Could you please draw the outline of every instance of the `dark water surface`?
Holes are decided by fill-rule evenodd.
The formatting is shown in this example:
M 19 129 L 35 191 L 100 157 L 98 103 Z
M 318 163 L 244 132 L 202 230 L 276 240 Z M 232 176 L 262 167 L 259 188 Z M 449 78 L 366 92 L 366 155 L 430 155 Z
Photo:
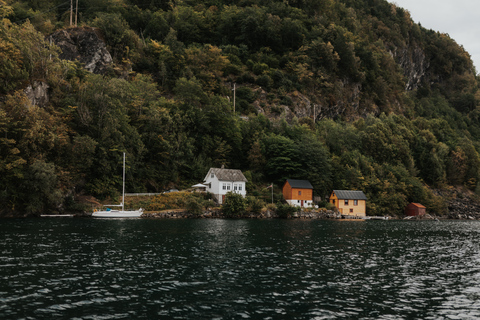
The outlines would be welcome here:
M 475 221 L 408 222 L 404 221 L 376 221 L 356 222 L 342 221 L 238 220 L 103 220 L 68 218 L 0 220 L 0 319 L 337 319 L 480 319 L 480 223 Z

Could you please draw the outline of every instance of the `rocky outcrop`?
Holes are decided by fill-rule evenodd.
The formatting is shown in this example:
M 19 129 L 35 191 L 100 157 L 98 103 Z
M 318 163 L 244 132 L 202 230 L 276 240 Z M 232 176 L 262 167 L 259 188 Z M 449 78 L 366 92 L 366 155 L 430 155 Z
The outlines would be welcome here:
M 362 84 L 344 79 L 338 79 L 329 84 L 333 86 L 330 95 L 321 95 L 320 91 L 316 94 L 315 103 L 311 100 L 312 96 L 307 93 L 303 94 L 296 91 L 286 94 L 283 99 L 269 99 L 267 92 L 261 88 L 254 90 L 257 98 L 253 105 L 257 113 L 261 113 L 272 119 L 285 118 L 288 122 L 295 117 L 299 119 L 308 117 L 317 119 L 330 118 L 334 119 L 341 116 L 348 120 L 366 116 L 371 113 L 378 114 L 383 111 L 384 106 L 377 105 L 374 101 L 362 100 Z M 423 48 L 414 42 L 400 47 L 391 46 L 390 55 L 402 69 L 405 77 L 405 91 L 417 90 L 425 83 L 437 82 L 440 80 L 430 71 L 430 62 Z M 388 97 L 387 110 L 395 109 L 401 111 L 403 106 L 393 97 Z
M 48 103 L 49 99 L 48 95 L 48 91 L 49 87 L 47 83 L 39 81 L 34 81 L 33 84 L 28 86 L 24 91 L 26 95 L 29 99 L 31 103 L 32 107 L 36 105 L 41 107 L 45 107 Z
M 461 219 L 476 220 L 480 220 L 480 203 L 469 198 L 465 197 L 466 198 L 456 198 L 449 201 L 448 206 L 448 211 L 447 218 L 452 219 Z
M 101 74 L 105 73 L 107 69 L 113 62 L 112 58 L 106 47 L 105 43 L 99 36 L 99 30 L 91 27 L 83 27 L 81 28 L 71 28 L 57 31 L 50 36 L 52 40 L 61 50 L 60 58 L 63 59 L 73 61 L 77 60 L 85 65 L 85 68 L 92 73 Z
M 414 44 L 401 48 L 397 48 L 392 54 L 397 63 L 400 65 L 404 72 L 406 80 L 405 90 L 409 90 L 407 91 L 418 89 L 424 79 L 427 75 L 427 71 L 429 67 L 429 62 L 426 58 L 425 53 L 418 45 Z

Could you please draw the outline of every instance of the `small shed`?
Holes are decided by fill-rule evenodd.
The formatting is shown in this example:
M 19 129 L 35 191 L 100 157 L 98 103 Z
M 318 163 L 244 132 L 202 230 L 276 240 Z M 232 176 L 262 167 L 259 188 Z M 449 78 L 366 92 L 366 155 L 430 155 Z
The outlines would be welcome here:
M 418 203 L 411 203 L 406 207 L 405 211 L 405 215 L 408 216 L 422 216 L 426 214 L 426 207 Z

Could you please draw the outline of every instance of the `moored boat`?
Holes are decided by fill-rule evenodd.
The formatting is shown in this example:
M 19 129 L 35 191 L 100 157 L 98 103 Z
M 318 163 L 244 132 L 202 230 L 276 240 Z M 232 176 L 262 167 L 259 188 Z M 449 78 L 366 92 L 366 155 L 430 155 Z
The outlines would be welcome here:
M 123 178 L 122 199 L 122 203 L 118 205 L 106 205 L 106 207 L 111 207 L 115 206 L 117 207 L 121 207 L 121 210 L 112 210 L 108 208 L 107 210 L 95 211 L 92 213 L 92 217 L 99 218 L 140 218 L 143 213 L 143 209 L 124 211 L 125 193 L 125 153 L 123 153 Z
M 92 217 L 99 218 L 136 218 L 140 217 L 143 213 L 143 209 L 125 211 L 122 206 L 122 210 L 111 210 L 97 211 L 92 213 Z

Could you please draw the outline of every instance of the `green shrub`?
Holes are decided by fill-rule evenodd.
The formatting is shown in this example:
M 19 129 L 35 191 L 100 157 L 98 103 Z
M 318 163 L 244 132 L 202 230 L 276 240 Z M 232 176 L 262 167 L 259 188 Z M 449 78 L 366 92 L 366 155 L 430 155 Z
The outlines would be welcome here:
M 75 201 L 73 196 L 71 194 L 64 199 L 64 203 L 65 211 L 68 212 L 83 212 L 88 210 L 90 206 L 84 203 L 79 202 Z
M 255 82 L 255 78 L 250 73 L 246 72 L 245 72 L 237 79 L 237 83 L 241 84 L 246 83 L 253 83 Z
M 230 74 L 238 76 L 239 75 L 243 72 L 242 71 L 241 67 L 240 67 L 236 65 L 230 64 L 232 65 L 227 66 L 224 71 L 224 75 L 230 75 Z
M 292 106 L 293 104 L 293 102 L 291 98 L 287 96 L 283 96 L 281 99 L 280 103 L 288 106 Z
M 326 209 L 329 210 L 335 210 L 336 208 L 336 206 L 335 205 L 331 203 L 327 203 L 325 206 Z
M 248 207 L 248 211 L 255 214 L 259 214 L 265 206 L 265 202 L 262 200 L 254 197 L 251 197 L 247 198 Z
M 279 106 L 272 106 L 271 108 L 271 112 L 276 114 L 279 115 L 283 113 L 284 110 L 285 109 Z
M 246 102 L 251 103 L 255 101 L 255 93 L 251 88 L 244 86 L 240 87 L 239 86 L 236 90 L 236 95 L 237 99 L 245 100 Z
M 327 207 L 329 204 L 329 202 L 325 200 L 321 200 L 323 201 L 320 201 L 317 203 L 319 208 L 327 208 Z
M 222 207 L 223 213 L 224 211 L 225 216 L 230 217 L 238 217 L 242 215 L 246 210 L 247 207 L 246 202 L 242 195 L 236 193 L 230 192 L 226 194 L 225 201 Z
M 294 213 L 298 211 L 299 208 L 285 204 L 277 204 L 277 208 L 276 211 L 277 215 L 281 218 L 287 218 L 291 217 Z
M 187 200 L 192 197 L 190 193 L 184 192 L 175 192 L 163 194 L 158 195 L 151 198 L 149 205 L 145 209 L 148 211 L 155 211 L 173 209 L 182 209 L 186 208 Z
M 257 63 L 253 65 L 252 70 L 253 71 L 255 75 L 260 75 L 267 71 L 269 68 L 267 64 L 263 63 Z
M 200 216 L 203 212 L 203 208 L 202 201 L 199 199 L 195 197 L 191 197 L 191 198 L 187 200 L 186 207 L 186 208 L 188 212 L 198 216 L 199 214 Z
M 273 80 L 267 75 L 262 75 L 258 77 L 256 81 L 257 84 L 266 89 L 267 89 L 271 88 L 273 84 Z
M 267 96 L 267 101 L 272 102 L 276 99 L 276 95 L 272 93 L 268 93 Z
M 270 203 L 266 205 L 267 210 L 271 211 L 275 211 L 277 210 L 277 206 L 273 203 Z
M 204 201 L 203 205 L 205 209 L 207 209 L 217 207 L 217 203 L 213 200 L 209 199 L 209 200 Z

